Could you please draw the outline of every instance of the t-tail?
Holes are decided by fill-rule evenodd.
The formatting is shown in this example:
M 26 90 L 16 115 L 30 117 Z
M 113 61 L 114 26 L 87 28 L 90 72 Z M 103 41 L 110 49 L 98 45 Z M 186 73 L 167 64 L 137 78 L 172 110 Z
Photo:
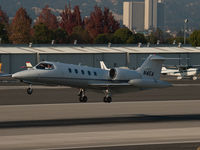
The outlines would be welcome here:
M 160 76 L 162 65 L 165 60 L 165 58 L 157 55 L 150 55 L 141 66 L 136 70 L 140 75 L 141 73 L 141 78 L 139 79 L 133 79 L 129 81 L 129 84 L 139 87 L 144 88 L 162 88 L 171 86 L 171 84 L 167 82 L 163 81 L 160 80 Z
M 136 71 L 140 73 L 144 79 L 145 78 L 158 80 L 160 79 L 160 75 L 162 67 L 162 65 L 165 60 L 165 58 L 157 55 L 150 55 L 144 62 Z

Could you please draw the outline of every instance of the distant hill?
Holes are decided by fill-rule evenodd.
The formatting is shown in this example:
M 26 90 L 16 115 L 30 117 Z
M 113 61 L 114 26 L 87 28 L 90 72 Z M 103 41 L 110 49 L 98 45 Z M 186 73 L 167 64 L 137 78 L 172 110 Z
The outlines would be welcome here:
M 200 0 L 165 0 L 166 7 L 165 12 L 165 20 L 166 26 L 170 29 L 176 30 L 180 30 L 183 28 L 184 20 L 185 18 L 189 19 L 189 27 L 193 29 L 197 29 L 200 28 L 200 17 L 199 13 L 200 5 Z M 27 10 L 29 15 L 34 19 L 36 18 L 40 11 L 45 5 L 49 5 L 55 13 L 57 15 L 63 10 L 65 6 L 69 1 L 70 0 L 41 0 L 43 1 L 35 0 L 1 0 L 0 4 L 2 8 L 9 16 L 9 17 L 13 17 L 18 8 L 23 7 Z M 93 11 L 94 6 L 97 5 L 102 7 L 107 7 L 111 10 L 112 10 L 117 19 L 122 20 L 123 6 L 123 1 L 126 1 L 124 0 L 71 0 L 71 6 L 74 7 L 75 5 L 79 5 L 82 13 L 82 16 L 89 16 L 91 11 Z M 140 1 L 142 0 L 138 0 L 136 1 Z

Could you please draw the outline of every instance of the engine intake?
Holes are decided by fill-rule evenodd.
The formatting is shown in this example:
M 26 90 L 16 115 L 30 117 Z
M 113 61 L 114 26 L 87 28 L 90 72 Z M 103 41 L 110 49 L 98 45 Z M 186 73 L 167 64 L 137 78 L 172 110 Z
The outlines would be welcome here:
M 111 70 L 110 68 L 109 75 L 112 80 L 113 79 L 116 77 L 116 71 L 113 67 Z
M 111 70 L 110 68 L 109 74 L 109 78 L 113 80 L 129 80 L 134 78 L 138 78 L 140 77 L 139 73 L 135 72 L 137 71 L 126 69 L 116 68 L 112 68 Z

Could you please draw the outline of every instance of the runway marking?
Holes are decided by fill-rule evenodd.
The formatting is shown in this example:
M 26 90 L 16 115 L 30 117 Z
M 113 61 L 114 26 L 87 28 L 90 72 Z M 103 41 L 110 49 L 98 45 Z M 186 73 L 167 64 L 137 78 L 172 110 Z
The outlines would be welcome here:
M 12 147 L 24 149 L 53 149 L 57 148 L 58 149 L 62 147 L 66 149 L 94 147 L 120 146 L 121 145 L 143 145 L 167 143 L 198 142 L 200 141 L 200 127 L 194 127 L 190 128 L 183 128 L 161 129 L 154 129 L 132 130 L 108 131 L 89 132 L 67 133 L 44 134 L 30 135 L 4 136 L 0 136 L 0 147 L 4 149 L 11 149 Z
M 112 105 L 119 105 L 117 104 L 123 105 L 127 105 L 135 103 L 137 104 L 142 103 L 140 104 L 155 103 L 186 103 L 184 102 L 189 103 L 198 103 L 198 101 L 200 102 L 200 98 L 199 100 L 190 100 L 191 99 L 183 100 L 166 100 L 168 99 L 164 100 L 148 101 L 135 101 L 129 102 L 131 101 L 119 102 L 114 102 L 110 103 L 98 102 L 82 103 L 66 103 L 50 104 L 30 104 L 14 105 L 0 105 L 0 111 L 1 109 L 1 108 L 5 108 L 5 107 L 9 108 L 26 107 L 42 107 L 57 106 L 55 107 L 60 106 L 79 106 L 94 105 L 92 106 L 99 105 L 107 106 Z
M 141 114 L 148 115 L 189 115 L 200 114 L 200 100 L 177 100 L 179 101 L 173 100 L 175 101 L 147 101 L 125 102 L 116 102 L 109 104 L 101 102 L 102 103 L 75 103 L 53 104 L 45 104 L 23 105 L 6 105 L 0 106 L 0 122 L 13 121 L 25 121 L 44 120 L 67 119 L 72 119 L 89 118 L 116 117 L 130 116 L 143 115 Z
M 61 147 L 57 148 L 59 147 L 55 148 L 46 148 L 46 150 L 60 150 L 75 149 L 79 149 L 94 148 L 102 148 L 106 147 L 104 148 L 115 147 L 119 147 L 134 146 L 138 146 L 153 145 L 158 145 L 173 144 L 185 144 L 196 143 L 200 143 L 200 140 L 187 140 L 189 141 L 185 140 L 187 141 L 178 141 L 162 142 L 149 142 L 145 143 L 131 144 L 115 144 L 105 145 L 93 146 L 89 146 L 73 147 Z M 40 149 L 41 148 L 37 149 L 33 149 L 36 150 L 43 150 L 45 149 Z

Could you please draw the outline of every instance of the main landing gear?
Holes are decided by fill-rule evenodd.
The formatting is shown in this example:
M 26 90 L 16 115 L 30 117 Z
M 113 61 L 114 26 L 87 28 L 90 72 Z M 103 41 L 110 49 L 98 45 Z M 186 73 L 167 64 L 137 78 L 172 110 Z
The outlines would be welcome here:
M 30 84 L 28 89 L 27 90 L 27 94 L 31 95 L 33 92 L 32 85 Z
M 85 94 L 85 89 L 80 89 L 78 96 L 79 96 L 79 101 L 83 103 L 87 102 L 88 99 L 86 95 Z M 105 95 L 103 99 L 103 102 L 107 103 L 111 103 L 112 101 L 111 93 L 109 89 L 107 89 L 104 91 Z
M 104 102 L 107 103 L 111 103 L 112 102 L 111 91 L 110 93 L 109 89 L 105 90 L 104 94 L 105 92 L 105 97 L 103 99 Z
M 78 96 L 79 96 L 79 101 L 81 102 L 85 102 L 83 103 L 87 102 L 88 99 L 86 95 L 85 97 L 85 90 L 84 89 L 80 89 Z

